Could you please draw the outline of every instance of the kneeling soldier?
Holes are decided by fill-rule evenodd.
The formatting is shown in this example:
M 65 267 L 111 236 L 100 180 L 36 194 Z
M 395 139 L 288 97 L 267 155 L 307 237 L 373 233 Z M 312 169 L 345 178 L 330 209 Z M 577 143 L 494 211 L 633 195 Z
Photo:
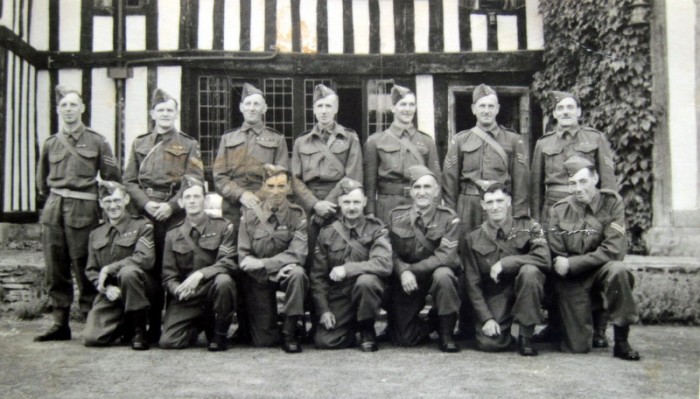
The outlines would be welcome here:
M 438 330 L 440 341 L 440 349 L 445 352 L 456 352 L 460 349 L 455 343 L 452 336 L 460 303 L 458 291 L 458 274 L 462 266 L 457 252 L 459 229 L 459 219 L 451 209 L 436 204 L 435 200 L 441 191 L 435 174 L 425 166 L 417 165 L 409 168 L 411 184 L 410 193 L 414 204 L 396 207 L 389 214 L 389 229 L 392 247 L 394 251 L 393 262 L 394 278 L 392 282 L 389 310 L 389 332 L 394 343 L 404 346 L 413 346 L 426 341 L 434 326 L 429 326 L 418 316 L 426 302 L 426 296 L 430 293 L 434 302 L 434 310 L 439 319 Z
M 614 356 L 627 360 L 639 360 L 640 356 L 628 343 L 629 326 L 639 320 L 632 292 L 635 277 L 625 267 L 623 260 L 626 252 L 627 240 L 625 226 L 623 199 L 614 191 L 596 188 L 599 176 L 592 161 L 575 154 L 564 163 L 569 179 L 569 196 L 555 204 L 550 211 L 550 245 L 553 256 L 553 280 L 563 327 L 562 350 L 577 353 L 585 353 L 591 349 L 593 336 L 592 309 L 601 307 L 609 313 L 614 327 Z
M 227 335 L 235 308 L 236 286 L 231 275 L 238 269 L 236 263 L 236 250 L 233 225 L 225 219 L 208 216 L 204 211 L 205 194 L 204 181 L 193 175 L 184 175 L 182 181 L 182 186 L 179 194 L 178 205 L 185 209 L 186 219 L 167 232 L 163 257 L 163 284 L 168 294 L 168 300 L 160 346 L 165 349 L 177 349 L 186 347 L 195 343 L 199 332 L 202 328 L 206 331 L 209 341 L 209 351 L 224 351 L 227 347 Z
M 381 301 L 385 286 L 384 279 L 392 273 L 391 246 L 388 239 L 388 233 L 381 221 L 372 217 L 365 217 L 363 213 L 367 201 L 361 183 L 345 177 L 338 184 L 342 194 L 337 201 L 343 218 L 322 229 L 317 241 L 311 273 L 311 289 L 321 327 L 316 329 L 314 340 L 317 347 L 327 349 L 345 348 L 355 344 L 355 333 L 358 328 L 361 334 L 360 349 L 365 352 L 377 351 L 374 323 L 381 306 Z
M 302 350 L 297 337 L 297 325 L 304 313 L 304 299 L 308 291 L 309 281 L 303 266 L 308 253 L 308 239 L 306 229 L 306 215 L 302 208 L 287 201 L 287 195 L 291 192 L 290 175 L 285 167 L 264 164 L 265 178 L 261 194 L 265 199 L 260 207 L 255 205 L 244 211 L 239 230 L 239 256 L 241 269 L 245 274 L 243 289 L 253 344 L 257 346 L 275 346 L 280 340 L 277 322 L 277 309 L 276 292 L 281 289 L 286 293 L 282 312 L 285 316 L 282 331 L 283 339 L 282 346 L 286 353 L 296 353 Z
M 154 276 L 154 249 L 153 226 L 147 219 L 131 215 L 126 209 L 131 199 L 121 184 L 110 181 L 102 181 L 98 191 L 100 205 L 108 220 L 90 233 L 88 249 L 87 277 L 95 286 L 99 292 L 88 315 L 84 332 L 84 342 L 86 346 L 105 346 L 122 336 L 126 337 L 133 336 L 131 345 L 134 350 L 148 350 L 149 345 L 146 335 L 147 314 L 150 304 L 148 299 L 157 288 L 158 276 Z
M 498 351 L 507 349 L 511 343 L 510 329 L 513 321 L 519 322 L 520 330 L 518 339 L 519 353 L 524 356 L 537 356 L 537 351 L 532 347 L 531 340 L 536 324 L 542 322 L 541 300 L 543 295 L 545 276 L 542 272 L 548 270 L 551 266 L 549 250 L 542 228 L 528 217 L 515 219 L 510 214 L 511 199 L 510 192 L 504 184 L 494 183 L 483 193 L 481 204 L 488 220 L 469 233 L 467 239 L 467 252 L 464 256 L 467 292 L 475 310 L 477 348 L 486 351 Z

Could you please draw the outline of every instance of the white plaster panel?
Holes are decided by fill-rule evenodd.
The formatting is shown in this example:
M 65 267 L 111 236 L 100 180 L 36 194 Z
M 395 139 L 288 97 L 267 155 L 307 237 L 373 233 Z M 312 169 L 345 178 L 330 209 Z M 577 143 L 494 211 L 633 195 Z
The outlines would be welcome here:
M 213 29 L 214 7 L 214 0 L 199 0 L 198 27 L 198 49 L 209 50 L 213 48 Z
M 115 81 L 107 76 L 107 68 L 96 68 L 91 71 L 92 84 L 91 101 L 91 112 L 92 118 L 91 123 L 91 127 L 105 137 L 116 154 L 115 144 L 116 114 L 116 89 Z
M 487 51 L 488 46 L 487 43 L 487 16 L 480 14 L 470 14 L 470 26 L 472 46 L 472 51 Z
M 224 50 L 229 51 L 240 51 L 240 29 L 241 25 L 240 14 L 240 0 L 225 0 L 224 9 Z
M 525 0 L 526 14 L 527 49 L 532 50 L 539 50 L 543 49 L 544 45 L 543 19 L 539 11 L 539 0 Z
M 332 54 L 342 54 L 344 49 L 343 12 L 343 4 L 342 0 L 327 0 L 327 13 L 328 45 L 328 51 Z
M 73 0 L 59 0 L 59 51 L 80 51 L 81 16 L 81 2 Z
M 369 4 L 368 0 L 352 0 L 353 14 L 353 30 L 354 52 L 357 54 L 369 54 L 370 44 L 369 45 L 370 37 L 370 25 Z
M 158 46 L 160 50 L 176 50 L 179 46 L 180 11 L 180 2 L 171 0 L 158 0 Z
M 391 54 L 395 53 L 395 31 L 394 29 L 395 25 L 393 7 L 393 0 L 379 0 L 380 20 L 380 53 L 385 54 Z
M 51 88 L 50 73 L 46 70 L 42 70 L 37 72 L 36 95 L 36 104 L 37 138 L 40 148 L 43 143 L 51 134 L 50 119 L 55 110 L 51 108 L 51 97 L 53 94 L 53 88 Z
M 459 0 L 443 0 L 443 24 L 444 46 L 444 52 L 459 52 L 460 50 L 459 13 Z
M 250 41 L 251 51 L 265 51 L 265 26 L 265 2 L 260 0 L 255 1 L 251 1 L 250 30 Z
M 40 51 L 45 51 L 49 49 L 49 1 L 33 1 L 32 3 L 30 33 L 30 39 L 29 43 L 36 49 Z
M 429 0 L 414 0 L 414 35 L 415 53 L 425 53 L 430 51 L 429 46 L 430 16 L 430 4 Z
M 130 156 L 133 142 L 136 137 L 147 132 L 149 128 L 148 121 L 148 97 L 149 95 L 147 85 L 147 67 L 135 67 L 133 70 L 133 77 L 126 80 L 125 95 L 125 115 L 129 116 L 125 118 L 124 131 L 125 129 L 124 140 L 124 152 L 127 158 Z
M 0 19 L 0 26 L 4 26 L 9 29 L 14 31 L 14 22 L 12 17 L 13 13 L 14 1 L 3 1 L 2 4 L 2 16 Z
M 292 23 L 291 0 L 277 0 L 276 17 L 276 41 L 277 49 L 281 52 L 292 52 L 293 48 L 292 31 Z
M 9 100 L 5 102 L 5 133 L 4 172 L 4 183 L 3 192 L 5 200 L 4 202 L 3 211 L 7 212 L 12 210 L 12 181 L 13 175 L 12 150 L 14 142 L 14 133 L 15 115 L 13 111 L 14 105 L 12 94 L 14 89 L 13 85 L 15 78 L 11 73 L 15 65 L 15 55 L 10 51 L 7 52 L 7 72 L 8 79 L 5 96 Z
M 142 15 L 132 15 L 126 17 L 126 51 L 141 51 L 146 49 L 146 17 Z
M 513 15 L 499 15 L 497 18 L 497 31 L 498 51 L 512 51 L 518 49 L 518 37 L 517 16 Z
M 416 75 L 416 82 L 417 114 L 417 125 L 418 129 L 428 134 L 435 140 L 435 121 L 434 116 L 435 112 L 434 105 L 434 98 L 433 75 Z
M 113 27 L 114 19 L 110 16 L 95 16 L 93 19 L 93 39 L 92 48 L 94 52 L 109 51 L 113 51 Z

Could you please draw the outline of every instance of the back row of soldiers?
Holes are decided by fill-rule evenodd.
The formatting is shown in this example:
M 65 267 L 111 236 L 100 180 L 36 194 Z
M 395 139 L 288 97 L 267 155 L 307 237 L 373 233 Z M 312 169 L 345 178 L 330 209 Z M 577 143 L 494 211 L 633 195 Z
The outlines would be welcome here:
M 362 153 L 357 133 L 335 122 L 339 98 L 329 87 L 317 85 L 313 98 L 317 125 L 295 141 L 290 169 L 285 137 L 262 123 L 267 108 L 262 91 L 245 83 L 239 105 L 245 124 L 223 136 L 213 167 L 215 189 L 223 198 L 223 219 L 206 215 L 203 169 L 197 141 L 174 127 L 179 113 L 177 101 L 158 88 L 152 100 L 153 131 L 136 138 L 122 179 L 107 141 L 80 122 L 84 106 L 79 92 L 57 88 L 57 109 L 64 127 L 44 143 L 37 179 L 40 194 L 49 195 L 42 216 L 49 293 L 55 324 L 37 341 L 71 339 L 68 316 L 73 293 L 70 270 L 76 275 L 84 313 L 94 304 L 85 331 L 86 345 L 105 345 L 121 337 L 131 340 L 133 349 L 146 349 L 156 341 L 163 348 L 181 348 L 195 343 L 200 327 L 205 327 L 211 351 L 226 350 L 233 312 L 238 312 L 237 340 L 265 347 L 281 343 L 286 353 L 300 352 L 299 335 L 308 290 L 312 291 L 315 345 L 328 349 L 355 345 L 358 331 L 362 351 L 377 351 L 374 321 L 383 305 L 388 311 L 388 335 L 398 345 L 413 346 L 425 341 L 437 328 L 441 351 L 457 352 L 453 336 L 461 303 L 460 331 L 475 333 L 479 349 L 502 350 L 511 345 L 510 325 L 519 322 L 518 351 L 526 357 L 538 354 L 532 344 L 535 325 L 542 321 L 541 302 L 545 295 L 545 276 L 558 304 L 550 310 L 561 325 L 562 349 L 585 353 L 593 346 L 606 346 L 605 324 L 593 326 L 593 315 L 610 313 L 615 329 L 615 356 L 632 361 L 640 357 L 627 343 L 628 326 L 638 319 L 631 293 L 634 279 L 621 263 L 626 249 L 623 204 L 617 193 L 610 146 L 601 132 L 577 124 L 582 111 L 577 97 L 567 93 L 554 92 L 556 128 L 536 143 L 531 173 L 521 136 L 495 123 L 499 108 L 496 92 L 483 84 L 474 89 L 472 109 L 478 125 L 453 137 L 441 172 L 433 139 L 413 126 L 417 100 L 412 90 L 396 85 L 391 90 L 393 121 L 388 129 L 370 136 Z M 275 291 L 285 291 L 282 327 L 278 328 Z M 435 301 L 426 321 L 419 316 L 429 293 Z M 161 336 L 162 288 L 168 299 Z M 98 198 L 106 220 L 97 229 Z M 146 218 L 128 214 L 129 202 Z M 536 222 L 550 214 L 546 231 Z M 298 205 L 287 200 L 292 192 Z M 103 180 L 98 191 L 97 172 Z

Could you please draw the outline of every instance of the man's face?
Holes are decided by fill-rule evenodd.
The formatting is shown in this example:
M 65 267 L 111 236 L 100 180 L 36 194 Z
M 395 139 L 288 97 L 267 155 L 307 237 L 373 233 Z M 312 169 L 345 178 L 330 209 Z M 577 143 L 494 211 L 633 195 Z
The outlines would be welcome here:
M 492 126 L 496 121 L 496 117 L 499 113 L 500 107 L 497 96 L 495 94 L 492 94 L 479 98 L 476 103 L 472 104 L 471 109 L 479 124 L 485 126 Z
M 174 125 L 179 115 L 177 104 L 175 100 L 170 99 L 170 100 L 155 105 L 150 112 L 150 115 L 156 126 L 162 131 L 170 130 Z
M 126 213 L 126 208 L 130 201 L 129 195 L 121 189 L 117 189 L 113 194 L 100 199 L 100 206 L 106 214 L 111 223 L 115 223 L 122 219 L 122 218 Z
M 289 183 L 288 178 L 286 174 L 279 174 L 266 179 L 265 183 L 265 189 L 268 194 L 268 201 L 270 201 L 270 205 L 274 207 L 279 207 L 285 200 L 291 189 Z
M 267 110 L 267 106 L 265 100 L 262 95 L 258 94 L 253 94 L 244 98 L 239 105 L 239 109 L 243 116 L 245 121 L 250 124 L 256 124 L 262 121 L 263 116 Z
M 597 172 L 592 172 L 587 168 L 583 168 L 571 177 L 568 180 L 568 185 L 569 193 L 573 195 L 577 201 L 583 204 L 589 204 L 599 189 L 596 188 L 599 178 Z
M 321 126 L 325 126 L 329 125 L 334 122 L 334 118 L 338 111 L 338 97 L 335 95 L 330 95 L 330 96 L 317 100 L 314 104 L 313 108 L 315 116 L 318 122 Z
M 180 199 L 178 199 L 178 203 L 181 207 L 185 209 L 187 216 L 198 216 L 204 212 L 205 197 L 204 188 L 197 185 L 195 185 L 184 190 Z
M 429 175 L 427 175 L 419 178 L 412 184 L 410 193 L 415 205 L 419 208 L 426 208 L 434 204 L 439 192 L 439 186 L 435 178 Z
M 489 220 L 495 223 L 500 223 L 506 220 L 508 216 L 511 203 L 511 197 L 503 192 L 502 190 L 496 190 L 495 192 L 489 193 L 485 193 L 481 202 L 482 207 L 486 213 Z
M 553 112 L 553 116 L 558 122 L 561 127 L 567 127 L 574 126 L 578 125 L 578 120 L 581 115 L 581 110 L 577 103 L 575 99 L 569 97 L 564 99 L 557 103 Z
M 407 94 L 392 107 L 392 112 L 396 120 L 402 124 L 406 125 L 412 123 L 414 116 L 416 112 L 416 99 L 415 95 L 411 94 Z
M 338 202 L 341 212 L 345 219 L 352 221 L 357 220 L 363 213 L 364 208 L 367 202 L 367 199 L 362 190 L 358 188 L 345 195 L 340 196 Z
M 60 100 L 57 105 L 57 112 L 65 124 L 72 125 L 80 121 L 81 116 L 85 109 L 83 102 L 78 94 L 72 92 L 69 93 Z

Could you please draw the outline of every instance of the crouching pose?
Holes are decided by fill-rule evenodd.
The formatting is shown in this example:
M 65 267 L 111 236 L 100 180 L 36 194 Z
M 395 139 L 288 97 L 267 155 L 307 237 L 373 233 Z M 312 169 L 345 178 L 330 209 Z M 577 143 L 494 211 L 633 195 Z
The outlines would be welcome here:
M 204 211 L 205 193 L 204 183 L 199 177 L 192 175 L 184 175 L 178 201 L 179 206 L 185 209 L 186 219 L 167 232 L 163 260 L 163 283 L 168 295 L 168 299 L 160 345 L 163 349 L 179 349 L 195 344 L 200 330 L 205 329 L 209 342 L 208 351 L 224 351 L 227 347 L 227 336 L 235 308 L 236 287 L 232 275 L 237 270 L 235 241 L 233 225 L 225 219 L 208 216 Z
M 325 227 L 321 231 L 316 244 L 311 274 L 311 288 L 316 308 L 316 314 L 320 315 L 320 327 L 316 329 L 314 340 L 317 347 L 328 349 L 345 348 L 355 344 L 357 330 L 361 333 L 360 349 L 366 353 L 378 350 L 374 326 L 375 320 L 380 310 L 385 284 L 384 279 L 391 274 L 391 247 L 388 237 L 388 233 L 382 222 L 375 218 L 363 215 L 363 211 L 367 201 L 361 183 L 345 177 L 338 184 L 341 194 L 338 200 L 342 218 Z
M 508 349 L 512 341 L 510 330 L 513 321 L 519 322 L 518 352 L 524 356 L 536 356 L 537 352 L 530 342 L 536 325 L 542 321 L 541 300 L 543 296 L 545 276 L 543 272 L 548 270 L 551 264 L 549 250 L 542 228 L 535 222 L 527 217 L 514 219 L 510 212 L 511 198 L 508 188 L 500 183 L 495 183 L 484 192 L 481 203 L 487 219 L 483 224 L 469 233 L 467 239 L 467 252 L 464 256 L 467 292 L 475 311 L 477 348 L 486 351 L 498 351 Z
M 126 209 L 131 199 L 121 184 L 110 181 L 102 181 L 98 191 L 99 203 L 106 216 L 106 221 L 90 233 L 86 274 L 97 290 L 98 294 L 88 315 L 84 332 L 84 342 L 86 346 L 106 346 L 121 337 L 132 338 L 131 345 L 134 350 L 149 350 L 149 343 L 146 336 L 147 313 L 150 306 L 149 298 L 153 292 L 157 292 L 158 276 L 154 275 L 154 249 L 153 226 L 147 219 L 130 215 Z

